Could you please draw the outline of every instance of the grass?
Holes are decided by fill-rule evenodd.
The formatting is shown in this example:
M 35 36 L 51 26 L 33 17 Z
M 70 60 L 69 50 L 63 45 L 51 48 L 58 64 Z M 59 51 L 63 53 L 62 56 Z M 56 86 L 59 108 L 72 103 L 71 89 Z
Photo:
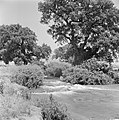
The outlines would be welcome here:
M 59 102 L 57 103 L 65 104 L 67 107 L 68 111 L 73 119 L 76 120 L 113 120 L 117 118 L 119 118 L 119 85 L 102 85 L 100 86 L 90 86 L 92 87 L 96 87 L 110 89 L 115 89 L 115 91 L 99 90 L 79 90 L 72 94 L 56 94 L 56 97 L 54 93 L 54 99 L 55 99 Z M 8 104 L 4 104 L 4 106 L 4 108 L 10 108 L 7 111 L 11 110 L 11 108 L 13 109 L 12 112 L 8 112 L 9 114 L 7 115 L 16 116 L 20 114 L 17 110 L 21 108 L 18 108 L 21 106 L 25 106 L 19 101 L 21 100 L 27 106 L 27 103 L 20 99 L 18 101 L 19 104 L 15 103 L 17 104 L 13 104 L 17 99 L 18 98 L 14 97 L 14 101 L 12 98 L 8 98 L 4 100 L 3 99 L 3 103 L 7 102 L 6 103 Z M 49 95 L 45 94 L 41 94 L 43 95 L 33 95 L 31 96 L 33 104 L 35 104 L 37 100 L 42 99 L 48 99 Z M 0 68 L 5 75 L 7 73 L 12 71 L 9 69 L 16 69 L 13 67 L 5 67 L 4 69 Z M 57 80 L 52 78 L 53 79 L 46 79 L 45 82 L 48 86 L 49 83 L 51 87 L 52 86 L 52 82 L 54 82 Z M 14 105 L 14 107 L 8 107 L 11 102 L 11 106 Z M 28 114 L 28 112 L 26 109 L 26 113 Z M 39 92 L 38 88 L 36 91 Z M 0 103 L 2 103 L 1 101 Z M 17 106 L 19 105 L 19 107 Z M 17 107 L 15 107 L 16 105 Z M 45 104 L 45 101 L 44 102 Z M 22 108 L 21 109 L 22 111 Z M 18 112 L 15 112 L 16 111 Z
M 42 99 L 39 101 L 37 101 L 37 106 L 40 107 L 41 107 L 41 111 L 43 119 L 44 120 L 72 120 L 70 116 L 69 118 L 69 115 L 67 111 L 67 107 L 65 105 L 61 104 L 55 100 L 52 94 L 49 96 L 49 99 Z
M 27 116 L 31 114 L 30 107 L 31 105 L 35 106 L 33 105 L 38 102 L 34 102 L 32 100 L 28 100 L 24 99 L 24 97 L 20 95 L 22 94 L 17 94 L 17 91 L 15 92 L 13 84 L 14 84 L 9 81 L 8 85 L 7 82 L 6 82 L 2 85 L 7 85 L 6 88 L 7 89 L 2 91 L 2 92 L 0 100 L 0 120 L 4 120 L 12 118 L 19 118 L 19 116 Z M 45 104 L 39 103 L 43 105 L 39 106 L 36 106 L 42 108 L 41 114 L 42 113 L 43 120 L 50 120 L 48 117 L 50 116 L 51 120 L 55 119 L 65 120 L 69 120 L 68 115 L 67 116 L 66 112 L 61 105 L 62 104 L 57 103 L 51 96 L 49 101 L 49 99 L 44 100 L 47 102 L 43 103 Z M 18 69 L 15 65 L 15 67 L 11 66 L 11 67 L 0 68 L 2 73 L 1 79 L 7 78 L 11 77 L 11 74 L 14 73 L 15 70 Z M 4 86 L 3 87 L 1 85 L 1 88 L 5 89 L 4 88 Z M 44 118 L 46 117 L 47 119 Z M 51 78 L 50 80 L 52 80 Z M 20 86 L 19 84 L 18 86 Z
M 55 99 L 59 102 L 66 105 L 68 110 L 68 111 L 73 119 L 74 120 L 112 120 L 117 117 L 118 117 L 119 109 L 119 103 L 118 105 L 119 97 L 119 85 L 102 85 L 96 86 L 92 85 L 94 86 L 88 86 L 91 87 L 97 87 L 102 89 L 102 90 L 90 89 L 84 89 L 75 91 L 73 94 L 63 94 L 57 91 L 57 93 L 55 94 L 53 94 Z M 43 99 L 48 99 L 49 94 L 45 94 L 35 95 L 36 94 L 32 95 L 32 99 L 37 100 L 35 99 L 40 99 L 45 98 Z M 51 87 L 50 79 L 48 80 L 46 80 L 47 86 L 49 81 L 50 85 Z M 103 90 L 104 89 L 109 89 L 111 90 Z M 115 89 L 112 92 L 111 89 Z M 51 82 L 56 80 L 54 79 L 55 80 L 51 80 Z M 39 92 L 38 90 L 35 92 Z M 88 87 L 87 85 L 86 87 Z
M 11 82 L 10 80 L 11 72 L 15 71 L 16 67 L 15 69 L 14 66 L 12 66 L 7 67 L 0 67 L 0 86 L 1 90 L 0 99 L 0 120 L 6 120 L 12 118 L 16 118 L 22 115 L 22 116 L 25 115 L 29 115 L 30 113 L 30 109 L 31 101 L 24 99 L 26 98 L 22 95 L 24 95 L 23 93 L 27 91 L 27 88 L 24 87 Z
M 29 115 L 30 113 L 30 102 L 28 101 L 23 100 L 21 97 L 13 96 L 6 96 L 2 97 L 1 101 L 0 105 L 1 103 L 0 107 L 1 105 L 0 111 L 0 115 L 2 119 L 12 118 L 16 118 L 22 115 Z

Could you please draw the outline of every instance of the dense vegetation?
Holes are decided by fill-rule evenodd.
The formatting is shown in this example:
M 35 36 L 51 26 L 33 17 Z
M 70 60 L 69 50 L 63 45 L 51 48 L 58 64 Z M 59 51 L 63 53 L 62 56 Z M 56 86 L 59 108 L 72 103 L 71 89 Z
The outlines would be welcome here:
M 46 71 L 47 75 L 54 76 L 54 77 L 58 77 L 62 76 L 62 71 L 63 71 L 68 68 L 72 66 L 69 64 L 70 63 L 56 61 L 52 61 L 46 64 Z
M 68 82 L 72 84 L 91 85 L 100 85 L 115 84 L 119 84 L 119 78 L 118 71 L 113 71 L 111 64 L 114 58 L 118 58 L 117 57 L 119 42 L 119 11 L 114 5 L 112 1 L 108 0 L 68 0 L 45 0 L 44 2 L 40 1 L 38 5 L 38 9 L 42 14 L 41 23 L 46 24 L 50 24 L 48 32 L 56 41 L 64 46 L 55 49 L 52 59 L 59 59 L 59 61 L 52 60 L 48 62 L 51 52 L 51 48 L 46 44 L 42 44 L 41 46 L 37 44 L 37 37 L 35 33 L 27 27 L 23 27 L 18 24 L 8 25 L 4 25 L 0 26 L 0 60 L 4 61 L 8 65 L 12 60 L 17 66 L 10 77 L 9 76 L 9 81 L 1 80 L 0 83 L 0 119 L 4 118 L 9 120 L 10 116 L 14 118 L 19 116 L 24 113 L 24 115 L 30 115 L 31 99 L 30 89 L 37 88 L 43 85 L 44 78 L 44 74 L 47 76 L 60 77 L 64 82 Z M 50 95 L 49 100 L 44 100 L 36 103 L 36 107 L 40 107 L 43 120 L 71 120 L 67 112 L 67 108 L 66 108 L 60 104 Z M 40 60 L 45 59 L 45 62 Z
M 99 0 L 95 1 L 85 0 L 80 0 L 76 1 L 70 0 L 47 0 L 43 2 L 39 2 L 38 6 L 38 10 L 42 13 L 41 19 L 41 23 L 46 24 L 53 23 L 49 27 L 48 32 L 55 40 L 63 45 L 54 51 L 53 59 L 59 59 L 60 62 L 51 61 L 46 64 L 43 62 L 41 62 L 41 59 L 45 59 L 47 61 L 51 53 L 51 48 L 45 44 L 41 45 L 37 45 L 37 37 L 34 32 L 27 27 L 23 27 L 18 24 L 8 25 L 4 25 L 0 26 L 0 59 L 4 61 L 7 64 L 13 60 L 16 65 L 20 65 L 24 64 L 26 65 L 29 63 L 33 65 L 29 66 L 25 66 L 22 69 L 22 65 L 14 75 L 13 80 L 17 83 L 21 85 L 26 86 L 29 88 L 37 87 L 36 88 L 42 84 L 43 77 L 42 72 L 46 75 L 51 76 L 58 77 L 63 76 L 64 81 L 69 82 L 75 84 L 104 84 L 119 83 L 119 78 L 117 72 L 113 71 L 111 67 L 111 62 L 113 62 L 113 59 L 117 57 L 119 41 L 118 42 L 119 34 L 119 26 L 118 28 L 119 20 L 119 11 L 114 5 L 112 1 L 108 0 Z M 100 60 L 107 61 L 109 65 L 99 62 Z M 38 64 L 37 68 L 34 64 Z M 90 58 L 95 58 L 95 60 Z M 69 65 L 72 64 L 73 66 Z
M 115 71 L 106 63 L 98 61 L 94 58 L 90 59 L 88 61 L 84 61 L 83 64 L 76 66 L 72 66 L 71 68 L 67 69 L 64 71 L 63 72 L 63 79 L 64 77 L 63 81 L 72 83 L 73 84 L 91 85 L 103 85 L 107 84 L 118 83 L 119 81 L 119 77 L 118 72 Z
M 63 105 L 59 103 L 54 99 L 52 94 L 50 95 L 48 100 L 41 100 L 38 105 L 39 106 L 42 108 L 42 112 L 43 120 L 72 120 L 69 116 L 69 114 L 68 114 L 66 106 Z
M 58 103 L 53 97 L 54 96 L 50 95 L 49 99 L 34 99 L 31 93 L 28 88 L 38 87 L 38 86 L 42 84 L 41 77 L 42 79 L 43 75 L 39 66 L 35 65 L 24 65 L 20 66 L 15 66 L 13 72 L 11 82 L 9 78 L 6 78 L 6 76 L 2 76 L 0 82 L 0 118 L 1 120 L 14 119 L 18 119 L 20 120 L 25 118 L 26 119 L 37 119 L 35 118 L 46 120 L 50 120 L 48 119 L 55 120 L 71 120 L 67 111 L 67 107 L 62 104 Z M 12 69 L 13 68 L 9 68 L 11 72 Z M 11 77 L 11 76 L 12 75 L 8 76 Z M 19 84 L 21 85 L 18 85 Z
M 97 58 L 101 58 L 107 60 L 108 62 L 112 62 L 114 56 L 115 58 L 116 56 L 116 52 L 118 52 L 119 38 L 119 26 L 118 28 L 119 20 L 119 10 L 116 8 L 111 0 L 54 0 L 47 0 L 43 2 L 42 1 L 38 4 L 39 6 L 38 11 L 42 13 L 41 22 L 41 23 L 45 24 L 49 24 L 48 34 L 49 33 L 54 38 L 56 42 L 58 42 L 63 45 L 67 43 L 68 44 L 70 45 L 70 49 L 72 52 L 71 56 L 73 60 L 73 64 L 75 65 L 80 64 L 84 61 L 93 57 L 94 56 Z
M 24 64 L 26 65 L 32 61 L 34 57 L 39 60 L 42 58 L 44 59 L 48 59 L 50 54 L 51 54 L 51 50 L 50 46 L 47 46 L 47 44 L 43 44 L 42 46 L 37 45 L 37 37 L 34 32 L 27 27 L 22 27 L 22 26 L 18 24 L 14 24 L 12 25 L 4 25 L 0 26 L 0 59 L 2 60 L 7 64 L 9 64 L 9 62 L 13 61 L 18 65 Z
M 29 65 L 25 66 L 21 65 L 23 66 L 19 66 L 13 74 L 11 80 L 11 81 L 23 86 L 25 86 L 29 88 L 37 88 L 42 85 L 44 77 L 44 76 L 43 72 L 39 66 L 35 65 Z

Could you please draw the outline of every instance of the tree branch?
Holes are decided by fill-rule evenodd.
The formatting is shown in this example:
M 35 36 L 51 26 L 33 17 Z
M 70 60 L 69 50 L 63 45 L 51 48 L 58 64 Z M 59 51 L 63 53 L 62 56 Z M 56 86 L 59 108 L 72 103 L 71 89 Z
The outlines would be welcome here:
M 67 39 L 71 41 L 71 38 L 67 36 L 65 35 L 67 34 L 61 33 L 57 33 L 56 36 L 58 35 L 62 35 Z
M 53 8 L 49 9 L 55 14 L 60 17 L 67 23 L 68 23 L 67 19 L 68 21 L 68 17 L 66 20 L 61 14 L 59 14 L 55 11 L 51 9 Z

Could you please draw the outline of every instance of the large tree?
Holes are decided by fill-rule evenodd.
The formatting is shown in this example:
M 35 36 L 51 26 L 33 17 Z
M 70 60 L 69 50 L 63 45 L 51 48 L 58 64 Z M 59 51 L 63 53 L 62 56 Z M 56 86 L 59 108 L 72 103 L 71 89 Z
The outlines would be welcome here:
M 22 26 L 18 24 L 14 24 L 12 25 L 4 25 L 0 26 L 0 50 L 2 50 L 2 56 L 1 54 L 2 59 L 5 63 L 9 63 L 9 61 L 13 61 L 14 58 L 17 57 L 22 59 L 24 63 L 24 64 L 28 64 L 28 63 L 31 59 L 32 53 L 33 55 L 33 50 L 34 46 L 36 46 L 37 39 L 35 33 L 27 27 L 22 27 Z
M 24 64 L 27 64 L 31 62 L 33 57 L 34 56 L 38 58 L 39 59 L 41 58 L 48 57 L 48 56 L 50 53 L 46 55 L 46 52 L 42 51 L 44 50 L 43 48 L 44 44 L 42 47 L 37 45 L 37 38 L 34 32 L 27 27 L 22 27 L 22 26 L 18 24 L 15 24 L 11 25 L 4 25 L 0 26 L 0 59 L 4 61 L 7 65 L 10 61 L 15 61 L 16 64 L 19 61 L 23 61 Z M 41 50 L 36 52 L 36 51 L 39 46 L 40 49 Z M 37 56 L 41 54 L 45 54 L 43 57 L 43 55 L 41 56 Z M 50 50 L 49 46 L 48 47 Z M 47 46 L 46 44 L 45 46 Z
M 44 2 L 39 2 L 39 6 L 38 9 L 42 14 L 41 20 L 40 22 L 44 24 L 48 24 L 50 25 L 48 31 L 56 41 L 62 44 L 67 43 L 72 45 L 72 49 L 74 50 L 73 58 L 74 64 L 80 64 L 85 60 L 92 58 L 93 56 L 98 57 L 106 58 L 107 55 L 112 58 L 112 57 L 116 57 L 116 52 L 118 52 L 119 38 L 119 11 L 114 5 L 112 1 L 108 0 L 44 0 Z

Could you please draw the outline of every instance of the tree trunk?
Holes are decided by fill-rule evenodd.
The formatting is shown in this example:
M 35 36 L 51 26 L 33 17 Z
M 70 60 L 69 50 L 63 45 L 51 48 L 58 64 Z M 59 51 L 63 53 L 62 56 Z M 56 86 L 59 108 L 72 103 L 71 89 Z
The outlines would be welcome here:
M 84 60 L 84 51 L 82 50 L 83 51 L 78 51 L 74 53 L 73 58 L 73 65 L 80 65 Z
M 88 52 L 82 49 L 83 50 L 80 50 L 76 52 L 74 52 L 73 61 L 73 65 L 79 65 L 83 63 L 83 61 L 87 60 L 91 58 L 95 55 L 92 51 L 88 51 Z

